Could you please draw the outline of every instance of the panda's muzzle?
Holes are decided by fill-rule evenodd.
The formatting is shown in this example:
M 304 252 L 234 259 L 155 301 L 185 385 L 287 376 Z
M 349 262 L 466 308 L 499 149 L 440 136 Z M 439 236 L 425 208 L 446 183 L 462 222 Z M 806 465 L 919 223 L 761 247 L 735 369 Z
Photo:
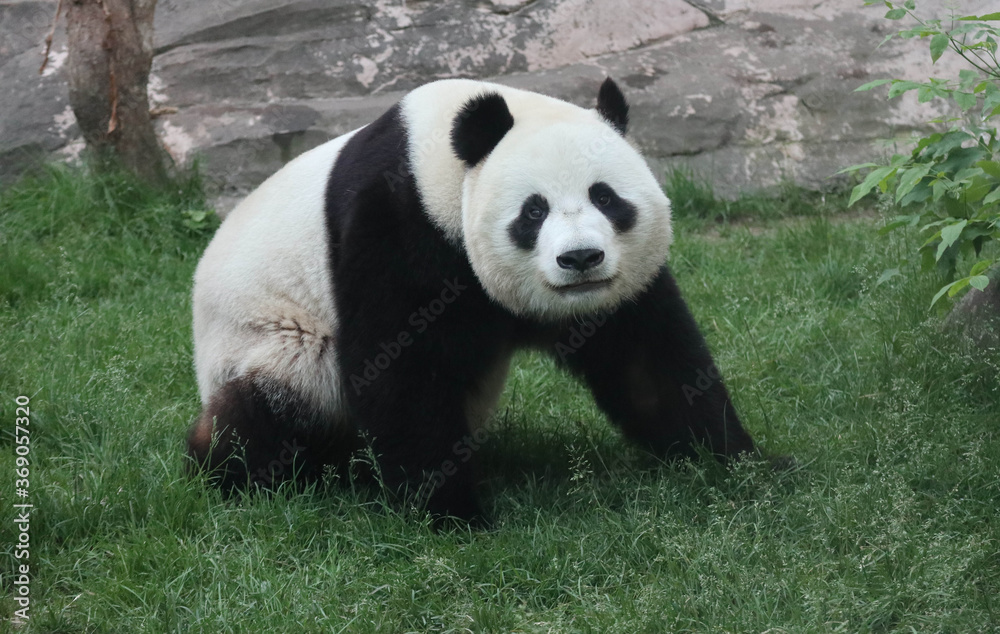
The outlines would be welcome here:
M 617 276 L 598 280 L 586 280 L 576 283 L 558 286 L 554 285 L 549 285 L 552 290 L 562 294 L 579 293 L 608 288 L 612 285 L 617 278 Z
M 567 251 L 557 257 L 557 264 L 564 269 L 571 269 L 583 272 L 589 269 L 597 266 L 603 262 L 605 255 L 603 250 L 590 248 L 592 249 L 580 249 Z

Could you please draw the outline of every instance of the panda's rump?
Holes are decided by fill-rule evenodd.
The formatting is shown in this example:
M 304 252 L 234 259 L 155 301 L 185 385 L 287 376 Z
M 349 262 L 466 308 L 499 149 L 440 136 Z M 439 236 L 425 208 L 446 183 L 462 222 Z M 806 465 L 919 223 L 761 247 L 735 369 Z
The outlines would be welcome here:
M 340 407 L 340 382 L 335 353 L 335 336 L 336 320 L 331 297 L 317 297 L 304 301 L 294 293 L 270 294 L 265 286 L 254 293 L 240 293 L 237 289 L 216 293 L 213 284 L 204 284 L 204 295 L 195 300 L 195 356 L 202 402 L 206 403 L 217 390 L 233 379 L 250 375 L 266 378 L 268 382 L 280 383 L 292 393 L 297 394 L 317 413 L 336 414 Z
M 202 403 L 207 404 L 216 392 L 233 379 L 254 375 L 303 399 L 305 405 L 324 418 L 337 415 L 341 408 L 341 383 L 335 355 L 337 325 L 324 216 L 325 179 L 349 134 L 301 155 L 267 181 L 229 214 L 204 254 L 195 275 L 194 304 L 194 335 L 196 368 Z

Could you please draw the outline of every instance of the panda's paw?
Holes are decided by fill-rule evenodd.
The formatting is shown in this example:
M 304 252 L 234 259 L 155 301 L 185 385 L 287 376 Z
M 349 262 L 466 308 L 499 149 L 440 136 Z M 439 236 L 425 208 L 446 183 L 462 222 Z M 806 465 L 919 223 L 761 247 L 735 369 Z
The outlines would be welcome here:
M 471 489 L 464 490 L 455 488 L 459 490 L 439 491 L 428 501 L 427 510 L 431 517 L 433 527 L 437 530 L 464 530 L 468 528 L 475 530 L 487 530 L 492 526 L 483 511 L 477 497 Z
M 481 513 L 479 513 L 467 518 L 462 518 L 452 515 L 432 515 L 431 520 L 431 526 L 437 532 L 464 532 L 469 530 L 479 532 L 489 531 L 493 529 L 493 523 Z

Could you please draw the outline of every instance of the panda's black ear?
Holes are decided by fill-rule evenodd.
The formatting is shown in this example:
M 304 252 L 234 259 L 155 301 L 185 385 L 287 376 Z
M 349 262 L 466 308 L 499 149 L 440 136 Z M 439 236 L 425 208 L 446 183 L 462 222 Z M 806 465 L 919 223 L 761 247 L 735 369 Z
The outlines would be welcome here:
M 602 84 L 599 91 L 596 111 L 624 137 L 626 133 L 629 119 L 629 106 L 623 94 L 616 83 L 609 76 Z
M 452 146 L 457 156 L 471 168 L 487 156 L 514 125 L 514 120 L 503 97 L 494 91 L 475 96 L 467 102 L 454 118 L 451 135 Z

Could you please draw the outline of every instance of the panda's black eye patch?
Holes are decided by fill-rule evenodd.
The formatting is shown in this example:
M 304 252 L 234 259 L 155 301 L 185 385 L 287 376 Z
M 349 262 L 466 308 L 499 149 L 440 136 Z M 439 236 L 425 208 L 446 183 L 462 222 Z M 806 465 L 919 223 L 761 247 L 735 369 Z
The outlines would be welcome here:
M 535 220 L 542 220 L 548 213 L 549 209 L 549 205 L 545 197 L 539 194 L 533 194 L 526 199 L 522 206 L 522 215 L 526 216 L 530 219 Z
M 546 199 L 538 194 L 533 194 L 526 199 L 522 206 L 520 215 L 508 226 L 508 233 L 513 243 L 519 248 L 530 251 L 534 249 L 542 225 L 549 212 L 549 205 Z
M 609 219 L 617 233 L 622 233 L 631 230 L 635 225 L 637 218 L 637 209 L 633 204 L 617 195 L 611 186 L 603 182 L 597 182 L 590 187 L 588 192 L 591 203 Z

